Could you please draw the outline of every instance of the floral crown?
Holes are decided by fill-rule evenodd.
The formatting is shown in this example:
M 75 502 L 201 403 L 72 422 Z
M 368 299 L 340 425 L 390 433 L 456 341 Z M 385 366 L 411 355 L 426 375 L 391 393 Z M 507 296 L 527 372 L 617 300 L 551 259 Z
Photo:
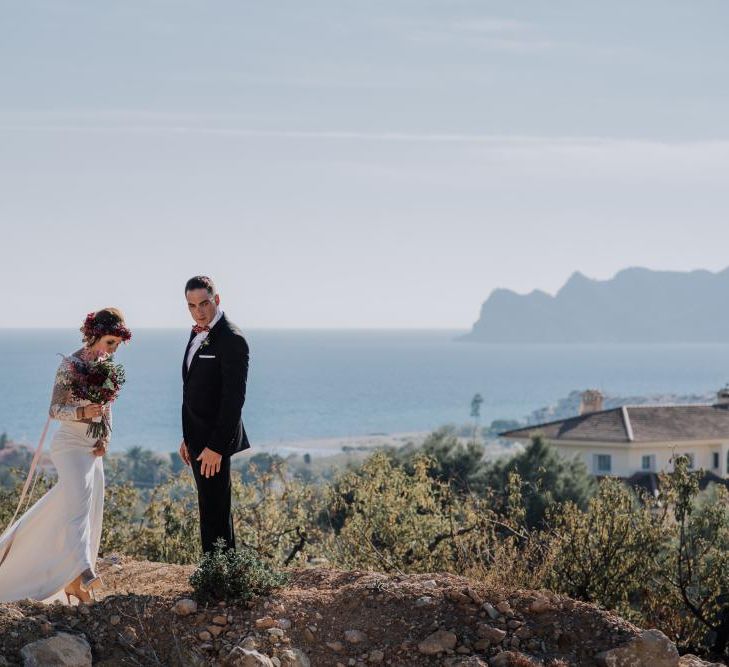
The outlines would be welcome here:
M 82 327 L 80 329 L 86 340 L 88 340 L 106 335 L 120 337 L 124 342 L 128 341 L 133 337 L 131 332 L 120 320 L 115 320 L 110 317 L 101 320 L 97 319 L 97 313 L 91 311 L 87 316 Z

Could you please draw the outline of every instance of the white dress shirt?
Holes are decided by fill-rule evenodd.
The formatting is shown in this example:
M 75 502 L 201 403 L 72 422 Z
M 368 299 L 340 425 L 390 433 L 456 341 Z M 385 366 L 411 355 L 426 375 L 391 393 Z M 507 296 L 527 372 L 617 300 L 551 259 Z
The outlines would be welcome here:
M 188 370 L 195 354 L 208 336 L 209 332 L 207 331 L 203 331 L 195 335 L 193 339 L 188 352 L 186 360 L 186 365 Z M 223 315 L 223 310 L 218 309 L 215 316 L 208 326 L 211 330 L 214 327 Z

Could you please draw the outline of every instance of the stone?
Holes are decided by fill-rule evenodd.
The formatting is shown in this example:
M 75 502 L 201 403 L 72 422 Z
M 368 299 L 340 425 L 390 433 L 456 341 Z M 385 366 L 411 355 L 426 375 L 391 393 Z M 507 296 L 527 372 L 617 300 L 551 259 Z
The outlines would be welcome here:
M 368 658 L 369 663 L 378 664 L 383 663 L 385 655 L 382 650 L 377 649 L 370 652 Z
M 529 609 L 532 613 L 539 614 L 555 610 L 551 603 L 547 598 L 538 598 L 532 602 Z
M 492 620 L 496 620 L 500 614 L 494 606 L 487 602 L 482 605 L 482 609 L 487 613 Z
M 429 596 L 422 596 L 417 599 L 415 604 L 417 608 L 418 607 L 430 606 L 434 604 L 434 599 Z
M 306 627 L 303 632 L 304 637 L 307 642 L 312 643 L 316 641 L 316 637 L 314 633 L 309 627 Z
M 468 605 L 473 604 L 473 600 L 467 595 L 458 591 L 452 591 L 447 592 L 448 599 L 457 604 L 462 605 Z
M 212 637 L 216 638 L 223 632 L 224 628 L 218 625 L 209 625 L 208 627 L 207 625 L 207 630 L 210 634 Z
M 502 642 L 507 635 L 507 632 L 498 628 L 495 628 L 486 624 L 479 624 L 477 630 L 478 636 L 486 640 L 492 644 L 498 644 Z
M 345 641 L 354 644 L 358 644 L 366 642 L 368 639 L 367 635 L 363 632 L 359 630 L 347 630 L 344 634 Z
M 480 595 L 472 588 L 468 588 L 465 593 L 472 599 L 473 603 L 480 606 L 483 601 Z
M 705 661 L 698 657 L 692 654 L 687 654 L 680 657 L 679 664 L 680 667 L 723 667 L 722 663 L 714 662 L 710 663 Z
M 84 637 L 59 632 L 57 635 L 30 643 L 23 647 L 20 652 L 24 662 L 24 667 L 46 667 L 50 665 L 61 667 L 91 667 L 92 663 L 91 649 Z
M 276 627 L 276 621 L 270 616 L 267 616 L 260 618 L 255 621 L 255 627 L 259 629 L 267 629 L 271 628 Z
M 284 637 L 284 632 L 281 628 L 274 627 L 267 630 L 269 641 L 273 643 L 277 643 L 281 641 Z
M 187 616 L 191 614 L 196 613 L 197 609 L 197 603 L 193 600 L 188 598 L 184 598 L 179 600 L 174 604 L 172 608 L 172 612 L 179 616 Z
M 310 667 L 310 661 L 307 655 L 299 649 L 293 648 L 295 649 L 288 649 L 280 653 L 278 657 L 279 657 L 281 663 L 281 667 Z
M 225 667 L 273 667 L 273 663 L 269 657 L 254 650 L 241 647 L 236 645 L 228 655 L 224 662 Z
M 418 648 L 419 652 L 425 655 L 434 655 L 449 650 L 453 650 L 457 643 L 457 637 L 454 633 L 447 631 L 440 630 L 433 633 L 419 643 Z
M 429 589 L 433 589 L 437 588 L 437 582 L 432 579 L 424 581 L 420 584 L 425 588 Z
M 119 615 L 112 615 L 109 620 L 110 624 L 114 626 L 118 625 L 121 621 L 121 619 Z
M 18 609 L 10 607 L 11 608 L 0 608 L 0 619 L 12 621 L 22 621 L 26 616 Z M 66 613 L 75 613 L 76 609 L 75 607 L 66 607 Z
M 595 656 L 595 660 L 600 667 L 640 667 L 644 665 L 652 667 L 679 667 L 679 654 L 674 644 L 659 630 L 653 629 L 644 631 L 637 637 L 623 645 L 603 652 Z
M 206 630 L 204 631 L 199 632 L 198 637 L 201 641 L 205 642 L 209 642 L 212 638 L 212 637 L 211 633 Z
M 526 667 L 526 665 L 535 665 L 536 663 L 522 653 L 511 651 L 507 651 L 500 653 L 490 659 L 489 663 L 491 667 L 510 667 L 513 665 L 517 665 Z
M 497 604 L 496 607 L 499 613 L 504 615 L 507 614 L 512 611 L 510 604 L 506 601 L 502 601 Z
M 292 626 L 292 622 L 288 619 L 284 618 L 281 618 L 277 620 L 277 625 L 284 630 L 289 630 Z
M 228 621 L 228 620 L 227 616 L 223 615 L 217 615 L 212 618 L 212 623 L 216 625 L 223 626 L 227 625 Z
M 335 641 L 333 642 L 326 642 L 326 646 L 336 653 L 340 653 L 344 650 L 344 646 L 342 642 L 340 641 Z

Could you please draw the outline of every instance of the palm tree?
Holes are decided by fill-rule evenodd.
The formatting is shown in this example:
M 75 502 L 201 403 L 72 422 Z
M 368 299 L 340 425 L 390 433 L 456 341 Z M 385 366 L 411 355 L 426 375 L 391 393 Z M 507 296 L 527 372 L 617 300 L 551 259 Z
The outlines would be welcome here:
M 472 399 L 471 404 L 471 410 L 470 415 L 474 420 L 474 424 L 472 441 L 476 443 L 476 435 L 478 430 L 480 418 L 480 409 L 482 404 L 484 400 L 480 393 L 476 393 Z

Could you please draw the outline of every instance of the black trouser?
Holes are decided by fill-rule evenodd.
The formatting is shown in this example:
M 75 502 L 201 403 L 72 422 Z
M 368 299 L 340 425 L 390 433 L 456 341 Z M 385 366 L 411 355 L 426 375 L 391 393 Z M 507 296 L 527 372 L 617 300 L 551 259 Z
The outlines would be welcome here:
M 220 471 L 211 477 L 205 478 L 201 473 L 201 462 L 196 460 L 196 456 L 191 456 L 191 464 L 197 488 L 200 517 L 200 528 L 203 552 L 207 553 L 213 551 L 216 540 L 222 537 L 225 541 L 228 548 L 235 549 L 235 543 L 231 510 L 231 492 L 230 457 L 222 457 Z

